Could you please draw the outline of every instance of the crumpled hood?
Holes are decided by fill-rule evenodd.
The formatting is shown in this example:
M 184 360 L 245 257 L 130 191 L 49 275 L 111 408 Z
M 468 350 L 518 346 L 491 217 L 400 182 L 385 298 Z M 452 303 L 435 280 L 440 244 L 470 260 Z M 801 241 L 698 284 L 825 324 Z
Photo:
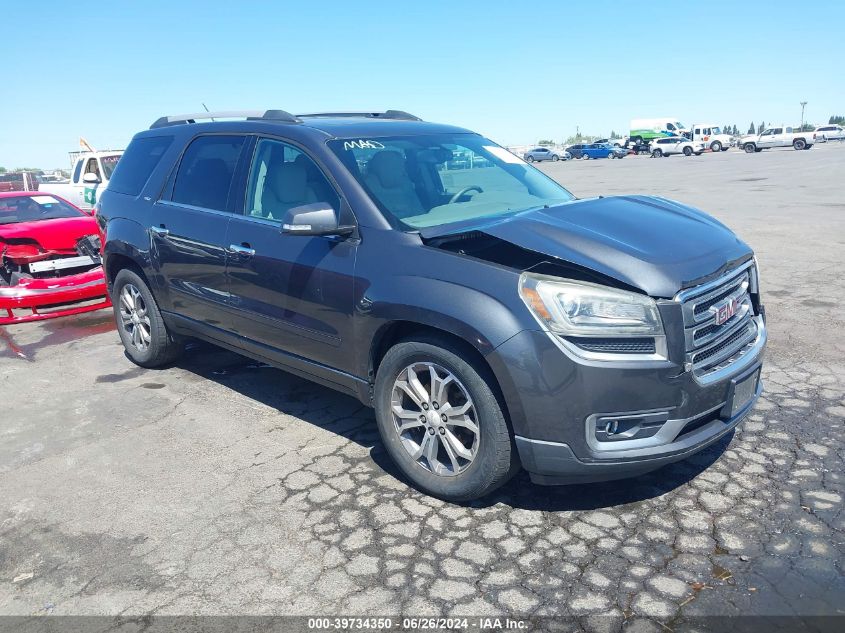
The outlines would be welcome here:
M 96 221 L 93 217 L 82 216 L 70 218 L 64 218 L 0 225 L 0 243 L 5 239 L 27 239 L 34 240 L 46 251 L 61 251 L 74 250 L 77 240 L 81 237 L 98 233 L 98 227 Z
M 694 208 L 662 198 L 645 196 L 620 196 L 582 200 L 502 218 L 495 218 L 459 231 L 480 231 L 529 250 L 591 269 L 637 288 L 654 297 L 672 297 L 681 289 L 708 281 L 753 256 L 752 250 L 729 229 L 714 218 Z

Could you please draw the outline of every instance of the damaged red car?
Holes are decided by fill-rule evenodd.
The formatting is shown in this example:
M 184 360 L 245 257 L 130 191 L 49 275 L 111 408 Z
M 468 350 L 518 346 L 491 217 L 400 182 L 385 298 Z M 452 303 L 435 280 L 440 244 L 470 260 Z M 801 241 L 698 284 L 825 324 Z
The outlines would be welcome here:
M 35 192 L 0 192 L 0 325 L 41 320 L 96 310 L 111 306 L 101 265 L 99 232 L 95 219 L 59 196 Z

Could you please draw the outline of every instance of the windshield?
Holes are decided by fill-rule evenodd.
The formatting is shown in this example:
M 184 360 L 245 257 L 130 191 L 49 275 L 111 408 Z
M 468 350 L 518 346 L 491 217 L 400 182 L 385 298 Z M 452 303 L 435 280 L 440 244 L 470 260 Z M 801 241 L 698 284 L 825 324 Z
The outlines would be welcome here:
M 345 164 L 389 220 L 400 227 L 413 229 L 437 226 L 478 218 L 505 215 L 533 208 L 558 204 L 575 199 L 569 192 L 507 150 L 480 136 L 471 134 L 433 135 L 351 139 L 330 141 L 329 146 Z
M 68 204 L 49 195 L 0 197 L 0 224 L 8 224 L 46 220 L 62 218 L 85 217 L 84 213 Z
M 686 127 L 682 124 L 684 123 L 678 122 L 677 121 L 673 124 L 675 125 L 677 129 L 681 130 L 682 129 L 686 129 Z
M 722 133 L 720 127 L 715 126 L 711 128 L 712 132 L 712 134 L 717 134 L 717 135 Z
M 113 172 L 120 158 L 120 155 L 110 155 L 108 156 L 102 156 L 100 160 L 101 162 L 105 180 L 110 180 Z

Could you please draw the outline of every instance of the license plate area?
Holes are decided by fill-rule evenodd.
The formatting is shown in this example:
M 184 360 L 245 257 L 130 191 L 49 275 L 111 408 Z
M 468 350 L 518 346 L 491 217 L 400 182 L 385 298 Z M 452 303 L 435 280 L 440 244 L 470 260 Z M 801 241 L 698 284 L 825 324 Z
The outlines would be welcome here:
M 758 368 L 750 375 L 734 382 L 731 396 L 728 403 L 728 410 L 730 417 L 733 417 L 747 406 L 757 392 L 760 371 Z

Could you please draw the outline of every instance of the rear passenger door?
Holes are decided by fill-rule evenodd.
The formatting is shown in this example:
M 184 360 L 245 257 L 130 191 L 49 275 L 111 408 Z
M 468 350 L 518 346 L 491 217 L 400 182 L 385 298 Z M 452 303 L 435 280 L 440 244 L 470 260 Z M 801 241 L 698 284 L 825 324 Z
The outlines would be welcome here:
M 227 251 L 226 232 L 233 208 L 232 183 L 246 140 L 245 135 L 201 135 L 192 140 L 184 152 L 161 197 L 154 205 L 150 216 L 151 258 L 157 273 L 157 282 L 164 309 L 210 327 L 227 329 L 231 323 L 226 311 L 229 301 L 226 273 Z
M 353 224 L 354 220 L 332 184 L 312 158 L 296 145 L 276 139 L 262 138 L 256 142 L 246 178 L 242 213 L 232 217 L 226 238 L 232 252 L 227 266 L 233 311 L 233 331 L 264 348 L 281 352 L 283 362 L 298 362 L 291 354 L 336 369 L 352 371 L 351 319 L 353 304 L 353 279 L 357 240 L 323 236 L 300 236 L 281 233 L 285 211 L 298 206 L 320 202 L 328 203 L 335 211 L 343 224 Z

